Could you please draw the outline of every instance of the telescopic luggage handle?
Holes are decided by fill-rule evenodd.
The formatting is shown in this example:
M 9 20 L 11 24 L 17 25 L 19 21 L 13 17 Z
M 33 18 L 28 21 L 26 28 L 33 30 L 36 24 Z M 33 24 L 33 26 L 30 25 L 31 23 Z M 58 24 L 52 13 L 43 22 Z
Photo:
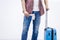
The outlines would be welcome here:
M 49 26 L 48 25 L 48 10 L 46 10 L 46 13 L 45 18 L 46 16 L 45 23 L 45 27 Z

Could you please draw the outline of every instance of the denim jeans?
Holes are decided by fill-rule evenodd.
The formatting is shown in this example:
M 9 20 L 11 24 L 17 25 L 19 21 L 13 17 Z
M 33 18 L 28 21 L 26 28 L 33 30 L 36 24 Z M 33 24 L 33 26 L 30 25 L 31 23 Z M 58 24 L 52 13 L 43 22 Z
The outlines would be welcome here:
M 32 11 L 32 14 L 35 14 L 35 20 L 33 20 L 33 32 L 31 40 L 37 40 L 39 27 L 40 21 L 40 12 L 38 11 Z M 27 36 L 30 24 L 32 17 L 32 16 L 27 17 L 25 16 L 24 15 L 23 27 L 22 36 L 21 40 L 27 40 Z

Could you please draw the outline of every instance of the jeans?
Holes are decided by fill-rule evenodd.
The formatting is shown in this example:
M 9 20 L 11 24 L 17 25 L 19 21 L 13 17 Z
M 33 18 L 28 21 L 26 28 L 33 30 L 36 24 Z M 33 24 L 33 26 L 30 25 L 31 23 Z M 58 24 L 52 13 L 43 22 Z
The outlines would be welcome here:
M 40 21 L 40 15 L 41 15 L 39 11 L 32 11 L 32 14 L 35 14 L 35 20 L 33 20 L 33 32 L 31 40 L 37 40 L 39 27 Z M 27 36 L 30 24 L 32 17 L 32 16 L 27 17 L 25 16 L 24 15 L 23 27 L 22 36 L 21 40 L 27 40 Z

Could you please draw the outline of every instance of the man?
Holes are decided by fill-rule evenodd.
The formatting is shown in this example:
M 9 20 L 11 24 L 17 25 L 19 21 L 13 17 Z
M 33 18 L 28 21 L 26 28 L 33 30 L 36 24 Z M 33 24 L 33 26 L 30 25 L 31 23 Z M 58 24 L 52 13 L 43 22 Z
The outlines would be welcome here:
M 44 13 L 44 9 L 42 3 L 42 1 L 40 0 L 22 0 L 22 6 L 24 15 L 23 28 L 22 36 L 21 40 L 27 40 L 27 35 L 29 28 L 32 17 L 28 15 L 33 14 L 35 14 L 35 20 L 33 20 L 33 30 L 32 39 L 30 40 L 37 40 L 39 27 L 40 22 L 40 18 Z M 44 0 L 45 5 L 46 9 L 47 11 L 48 9 L 48 0 Z

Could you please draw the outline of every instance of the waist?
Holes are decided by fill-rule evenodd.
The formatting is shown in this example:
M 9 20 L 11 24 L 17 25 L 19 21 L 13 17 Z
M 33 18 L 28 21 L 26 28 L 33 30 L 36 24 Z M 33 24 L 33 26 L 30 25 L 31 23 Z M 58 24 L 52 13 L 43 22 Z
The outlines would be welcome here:
M 32 14 L 40 12 L 39 13 L 41 12 L 39 11 L 32 11 Z

